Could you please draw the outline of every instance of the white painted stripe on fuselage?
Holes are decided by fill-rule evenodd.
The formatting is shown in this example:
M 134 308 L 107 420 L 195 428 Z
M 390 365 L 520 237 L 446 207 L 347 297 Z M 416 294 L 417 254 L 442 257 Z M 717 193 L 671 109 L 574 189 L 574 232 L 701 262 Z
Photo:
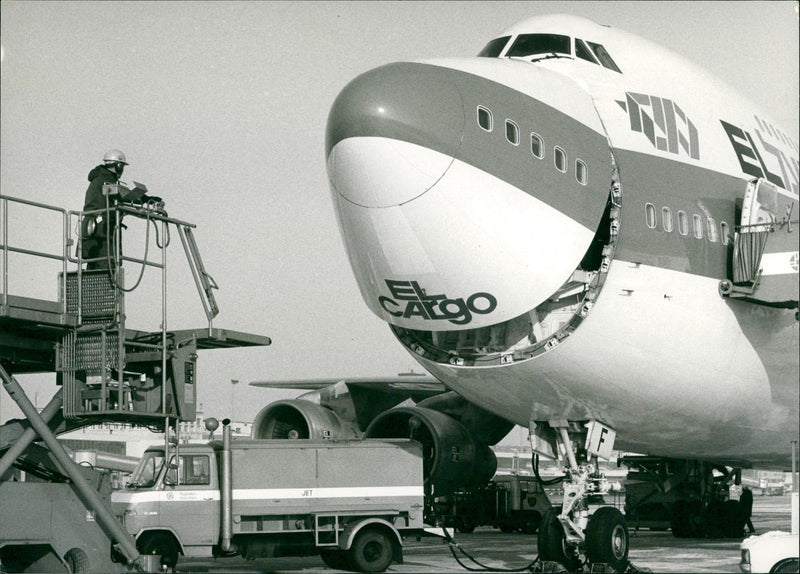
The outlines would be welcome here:
M 798 251 L 789 252 L 767 253 L 762 256 L 761 264 L 762 276 L 780 275 L 787 274 L 798 274 L 798 267 L 800 260 Z
M 233 500 L 280 500 L 334 498 L 349 498 L 408 497 L 424 497 L 424 486 L 374 486 L 372 487 L 340 487 L 257 489 L 233 489 Z M 187 490 L 171 489 L 167 490 L 136 492 L 116 492 L 112 494 L 112 503 L 138 504 L 152 502 L 220 501 L 220 492 L 216 490 Z

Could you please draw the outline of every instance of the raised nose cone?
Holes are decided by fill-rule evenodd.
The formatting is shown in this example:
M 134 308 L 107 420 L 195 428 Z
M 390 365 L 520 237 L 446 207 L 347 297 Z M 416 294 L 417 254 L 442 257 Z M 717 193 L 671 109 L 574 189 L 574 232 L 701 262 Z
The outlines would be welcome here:
M 389 207 L 405 203 L 418 197 L 433 187 L 449 169 L 462 141 L 464 129 L 464 107 L 458 89 L 441 75 L 441 68 L 419 63 L 394 63 L 373 70 L 358 77 L 345 87 L 335 101 L 329 115 L 326 137 L 326 150 L 328 173 L 332 189 L 350 202 L 365 207 Z

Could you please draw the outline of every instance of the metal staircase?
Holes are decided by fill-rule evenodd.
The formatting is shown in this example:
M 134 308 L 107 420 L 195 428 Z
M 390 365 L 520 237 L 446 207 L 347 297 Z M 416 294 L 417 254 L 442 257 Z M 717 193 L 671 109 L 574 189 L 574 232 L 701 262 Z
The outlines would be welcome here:
M 797 196 L 782 190 L 766 180 L 759 178 L 748 183 L 742 200 L 741 215 L 735 234 L 731 253 L 729 278 L 720 282 L 719 287 L 720 296 L 734 299 L 744 299 L 750 302 L 779 307 L 797 308 L 798 300 L 797 267 Z

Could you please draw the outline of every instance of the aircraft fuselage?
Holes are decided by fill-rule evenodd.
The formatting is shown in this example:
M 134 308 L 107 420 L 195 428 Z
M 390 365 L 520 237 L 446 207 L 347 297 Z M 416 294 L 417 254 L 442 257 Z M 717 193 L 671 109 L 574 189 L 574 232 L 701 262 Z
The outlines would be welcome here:
M 600 420 L 617 430 L 617 447 L 637 452 L 708 459 L 748 466 L 781 464 L 798 434 L 798 168 L 797 143 L 751 104 L 710 75 L 675 54 L 635 36 L 574 17 L 552 15 L 520 23 L 489 44 L 481 57 L 390 64 L 363 74 L 344 89 L 331 110 L 327 136 L 328 172 L 341 231 L 363 298 L 376 315 L 390 324 L 397 338 L 427 370 L 466 399 L 519 425 L 555 419 Z M 745 298 L 722 296 L 720 285 L 743 259 L 736 236 L 761 227 L 738 226 L 759 221 L 770 225 L 755 291 Z

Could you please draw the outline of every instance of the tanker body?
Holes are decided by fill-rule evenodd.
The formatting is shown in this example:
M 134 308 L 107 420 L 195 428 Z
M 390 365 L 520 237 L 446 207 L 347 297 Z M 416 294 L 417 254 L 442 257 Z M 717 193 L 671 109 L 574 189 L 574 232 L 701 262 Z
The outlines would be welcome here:
M 162 564 L 172 568 L 180 555 L 203 557 L 240 554 L 247 559 L 317 554 L 332 568 L 365 571 L 384 571 L 393 561 L 402 563 L 403 537 L 425 535 L 423 520 L 424 494 L 421 445 L 415 441 L 374 439 L 356 441 L 232 439 L 226 424 L 222 442 L 181 445 L 177 457 L 165 462 L 163 447 L 151 447 L 145 452 L 127 488 L 112 494 L 112 502 L 127 531 L 135 537 L 140 553 L 161 555 Z

